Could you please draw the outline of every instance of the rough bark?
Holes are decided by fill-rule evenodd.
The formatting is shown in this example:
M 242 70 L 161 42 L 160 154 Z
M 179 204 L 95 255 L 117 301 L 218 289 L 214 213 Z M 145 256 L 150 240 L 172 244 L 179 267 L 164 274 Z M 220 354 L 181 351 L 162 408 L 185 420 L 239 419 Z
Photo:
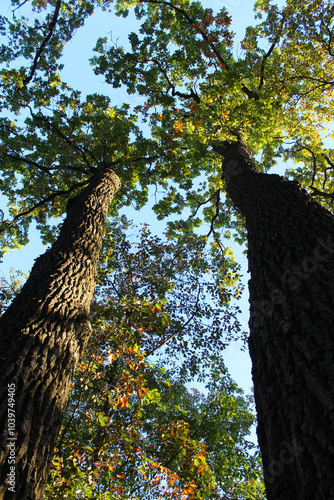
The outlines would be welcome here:
M 251 278 L 249 283 L 250 301 L 250 335 L 249 340 L 258 422 L 257 432 L 263 460 L 264 474 L 268 500 L 334 500 L 334 217 L 316 202 L 297 184 L 279 176 L 260 173 L 251 159 L 245 145 L 239 141 L 214 148 L 223 156 L 223 171 L 229 196 L 246 219 L 248 238 L 248 256 Z
M 67 214 L 58 238 L 51 248 L 36 260 L 29 278 L 19 294 L 0 320 L 0 359 L 1 365 L 0 388 L 0 424 L 2 432 L 0 447 L 0 499 L 38 500 L 42 499 L 55 444 L 68 398 L 74 370 L 81 352 L 90 335 L 90 326 L 88 316 L 94 288 L 94 281 L 108 208 L 114 194 L 120 186 L 119 178 L 111 171 L 100 171 L 91 180 L 88 186 L 75 198 L 68 203 Z M 11 466 L 13 458 L 15 465 Z M 14 417 L 10 413 L 13 409 Z

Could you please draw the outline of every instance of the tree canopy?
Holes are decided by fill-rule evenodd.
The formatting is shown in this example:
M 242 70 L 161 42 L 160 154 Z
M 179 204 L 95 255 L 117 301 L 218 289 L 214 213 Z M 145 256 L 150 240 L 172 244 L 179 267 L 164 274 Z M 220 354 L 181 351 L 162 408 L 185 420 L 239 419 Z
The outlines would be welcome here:
M 165 191 L 153 206 L 159 217 L 190 212 L 191 216 L 171 225 L 171 230 L 191 230 L 208 221 L 213 235 L 220 227 L 229 237 L 231 228 L 243 238 L 242 223 L 224 194 L 220 162 L 211 145 L 240 133 L 253 153 L 259 155 L 259 165 L 268 170 L 280 158 L 298 163 L 288 173 L 328 204 L 331 200 L 332 153 L 325 140 L 331 137 L 333 65 L 331 39 L 332 2 L 289 2 L 281 10 L 271 2 L 255 2 L 261 21 L 258 25 L 248 28 L 242 44 L 242 55 L 237 60 L 233 51 L 233 35 L 229 27 L 232 20 L 225 9 L 217 13 L 197 2 L 126 2 L 31 2 L 31 6 L 39 14 L 20 19 L 18 8 L 12 21 L 1 17 L 1 29 L 7 43 L 2 46 L 2 116 L 1 120 L 2 148 L 2 191 L 10 200 L 10 217 L 2 223 L 3 247 L 26 243 L 28 225 L 35 220 L 47 242 L 52 236 L 46 221 L 52 216 L 61 216 L 65 209 L 66 199 L 81 188 L 95 169 L 108 165 L 121 177 L 123 188 L 118 200 L 118 207 L 134 202 L 138 208 L 146 204 L 149 186 Z M 139 31 L 129 35 L 131 50 L 108 44 L 107 39 L 98 39 L 92 63 L 96 74 L 102 75 L 113 88 L 123 86 L 129 94 L 142 96 L 144 103 L 133 109 L 126 103 L 119 108 L 111 105 L 112 94 L 82 96 L 79 89 L 73 89 L 61 80 L 61 55 L 66 44 L 95 8 L 114 9 L 119 16 L 126 16 L 132 6 L 141 24 Z

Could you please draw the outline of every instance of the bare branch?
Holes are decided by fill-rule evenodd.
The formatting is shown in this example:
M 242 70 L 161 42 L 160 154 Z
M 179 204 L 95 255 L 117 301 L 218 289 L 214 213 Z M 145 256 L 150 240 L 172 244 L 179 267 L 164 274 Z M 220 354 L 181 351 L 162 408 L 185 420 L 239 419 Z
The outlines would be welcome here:
M 28 3 L 29 0 L 24 0 L 23 2 L 14 9 L 13 9 L 12 13 L 13 11 L 13 16 L 15 19 L 15 14 L 16 10 L 20 9 L 23 6 L 27 3 Z

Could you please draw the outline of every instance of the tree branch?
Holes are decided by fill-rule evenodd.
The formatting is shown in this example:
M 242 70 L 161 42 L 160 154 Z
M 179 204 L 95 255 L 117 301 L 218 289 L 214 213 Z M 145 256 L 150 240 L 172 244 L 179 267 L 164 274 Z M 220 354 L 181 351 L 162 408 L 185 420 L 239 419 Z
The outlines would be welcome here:
M 44 198 L 40 201 L 27 210 L 18 214 L 10 221 L 8 225 L 6 223 L 6 228 L 13 226 L 16 221 L 21 218 L 34 212 L 38 208 L 48 203 L 56 198 L 56 197 L 69 194 L 76 190 L 77 188 L 86 186 L 90 181 L 88 178 L 87 180 L 77 183 L 72 186 L 67 190 L 62 190 L 55 192 L 48 196 Z M 6 229 L 0 227 L 0 233 Z
M 266 62 L 272 53 L 275 47 L 279 41 L 283 29 L 285 18 L 283 15 L 281 22 L 281 25 L 277 34 L 273 41 L 273 42 L 268 51 L 263 57 L 262 59 L 260 71 L 260 81 L 258 87 L 258 91 L 259 93 L 262 87 L 263 87 L 264 81 L 264 74 L 265 66 Z
M 202 102 L 201 101 L 200 97 L 196 94 L 192 88 L 191 87 L 190 94 L 186 94 L 175 90 L 175 85 L 172 84 L 169 78 L 167 73 L 162 67 L 160 63 L 156 59 L 152 60 L 152 62 L 157 65 L 160 70 L 163 74 L 167 81 L 169 86 L 172 91 L 172 96 L 177 96 L 186 99 L 193 99 L 198 103 Z
M 217 190 L 213 195 L 206 200 L 202 202 L 199 201 L 195 199 L 198 205 L 194 213 L 192 213 L 189 217 L 189 218 L 193 218 L 197 215 L 198 211 L 201 206 L 206 204 L 212 200 L 217 195 L 219 190 Z
M 297 145 L 301 148 L 306 150 L 311 154 L 313 162 L 313 171 L 312 180 L 310 188 L 312 188 L 313 185 L 315 180 L 316 172 L 317 168 L 317 164 L 316 157 L 313 151 L 308 147 L 299 143 L 300 142 L 296 142 Z
M 85 148 L 73 143 L 67 135 L 57 128 L 54 124 L 44 117 L 35 114 L 29 105 L 27 106 L 33 118 L 40 121 L 46 125 L 49 129 L 54 132 L 66 142 L 67 144 L 80 153 L 90 172 L 96 172 L 96 168 L 91 165 L 86 155 Z M 88 149 L 88 153 L 93 159 L 93 160 L 97 161 L 93 154 Z
M 165 345 L 171 340 L 191 322 L 196 315 L 198 311 L 197 310 L 201 289 L 199 285 L 198 289 L 195 306 L 195 310 L 191 316 L 182 324 L 180 330 L 178 330 L 165 339 L 159 346 L 153 349 L 146 354 L 146 357 L 150 356 L 160 349 Z
M 327 180 L 327 171 L 330 170 L 334 169 L 334 164 L 330 159 L 325 153 L 322 153 L 322 155 L 325 159 L 329 166 L 325 169 L 324 174 L 324 180 L 322 186 L 323 189 L 325 189 L 325 187 Z
M 16 156 L 5 152 L 1 152 L 5 157 L 10 159 L 16 162 L 22 162 L 34 167 L 37 169 L 42 171 L 48 175 L 50 176 L 54 175 L 50 172 L 50 169 L 41 165 L 38 163 L 25 157 Z
M 328 156 L 329 155 L 327 155 L 324 153 L 322 153 L 322 155 L 325 159 L 329 165 L 330 167 L 327 168 L 334 169 L 334 162 L 332 162 Z
M 209 233 L 207 234 L 207 238 L 212 234 L 215 236 L 214 224 L 219 214 L 220 210 L 220 196 L 221 190 L 220 188 L 216 191 L 215 196 L 216 194 L 216 210 L 214 216 L 211 221 Z
M 88 172 L 84 168 L 76 167 L 69 165 L 55 165 L 50 167 L 46 167 L 26 157 L 15 156 L 7 153 L 2 152 L 3 155 L 7 158 L 9 158 L 17 162 L 22 162 L 32 166 L 46 173 L 47 175 L 51 176 L 55 175 L 51 172 L 54 170 L 58 170 L 61 169 L 70 170 L 76 172 L 84 173 Z
M 15 11 L 19 9 L 24 5 L 27 3 L 28 3 L 29 0 L 22 0 L 24 1 L 20 4 L 14 9 L 13 9 L 12 13 L 13 11 L 13 16 L 15 19 Z
M 327 23 L 326 24 L 322 18 L 321 21 L 321 26 L 324 26 L 328 34 L 328 42 L 327 44 L 324 40 L 320 39 L 320 43 L 328 50 L 328 54 L 332 57 L 334 57 L 334 53 L 332 51 L 332 46 L 331 48 L 332 42 L 332 32 L 329 25 Z
M 49 25 L 49 29 L 48 33 L 37 50 L 33 63 L 30 69 L 30 74 L 23 80 L 23 84 L 26 86 L 32 79 L 36 71 L 39 60 L 47 44 L 50 40 L 54 32 L 57 23 L 61 5 L 61 0 L 57 0 L 56 5 L 54 12 L 53 17 Z
M 321 191 L 316 188 L 312 186 L 309 187 L 313 190 L 312 195 L 313 196 L 322 196 L 324 198 L 328 198 L 332 200 L 334 200 L 334 192 L 332 193 L 328 193 Z

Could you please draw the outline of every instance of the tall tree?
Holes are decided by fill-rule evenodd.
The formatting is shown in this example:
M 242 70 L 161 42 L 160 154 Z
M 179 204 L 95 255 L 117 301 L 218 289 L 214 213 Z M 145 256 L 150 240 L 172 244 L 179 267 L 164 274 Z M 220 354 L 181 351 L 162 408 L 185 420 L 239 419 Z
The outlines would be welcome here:
M 54 448 L 66 406 L 76 364 L 90 334 L 89 313 L 94 287 L 94 281 L 108 209 L 113 196 L 120 184 L 117 175 L 108 169 L 97 173 L 82 192 L 68 204 L 67 215 L 57 240 L 45 254 L 38 258 L 25 285 L 1 318 L 0 326 L 1 338 L 1 427 L 3 431 L 1 443 L 1 483 L 0 490 L 2 498 L 42 498 Z
M 245 144 L 239 141 L 215 148 L 223 157 L 223 172 L 228 192 L 236 206 L 246 218 L 248 245 L 248 256 L 251 278 L 249 285 L 250 297 L 250 332 L 249 343 L 258 419 L 258 436 L 262 454 L 267 494 L 267 499 L 325 499 L 334 497 L 334 411 L 334 362 L 333 314 L 334 306 L 334 216 L 319 205 L 296 183 L 275 175 L 262 174 L 256 167 Z
M 124 166 L 123 189 L 126 194 L 126 185 L 133 182 L 133 169 L 124 156 L 131 156 L 130 132 L 138 135 L 131 119 L 127 120 L 127 106 L 119 110 L 109 106 L 109 100 L 98 96 L 90 96 L 82 109 L 83 115 L 78 119 L 78 94 L 62 83 L 57 72 L 62 68 L 58 61 L 64 45 L 92 11 L 92 4 L 75 4 L 57 1 L 50 12 L 48 2 L 31 2 L 38 11 L 46 9 L 45 20 L 40 16 L 29 25 L 26 18 L 14 18 L 12 23 L 1 17 L 1 31 L 10 37 L 10 43 L 2 46 L 2 86 L 1 107 L 3 114 L 1 121 L 2 151 L 2 182 L 13 216 L 11 221 L 4 220 L 1 228 L 2 248 L 27 241 L 27 228 L 34 218 L 46 241 L 55 241 L 55 229 L 44 225 L 49 214 L 62 215 L 66 209 L 66 218 L 58 237 L 50 249 L 38 259 L 25 286 L 1 319 L 1 360 L 3 364 L 1 379 L 1 498 L 42 498 L 57 436 L 65 410 L 75 368 L 80 354 L 90 336 L 89 312 L 94 286 L 94 281 L 108 208 L 114 194 L 120 187 L 119 177 L 110 169 L 120 163 Z M 32 63 L 13 70 L 10 63 L 25 58 Z M 145 152 L 145 140 L 144 147 L 134 152 L 134 160 L 140 162 L 141 152 Z M 66 199 L 79 191 L 84 187 L 83 191 L 66 205 Z M 24 199 L 18 200 L 14 192 L 21 192 Z M 16 121 L 9 118 L 10 112 L 19 117 Z M 49 107 L 51 102 L 56 103 L 55 113 Z M 22 182 L 18 191 L 15 187 L 19 177 Z M 75 108 L 70 118 L 67 113 Z

